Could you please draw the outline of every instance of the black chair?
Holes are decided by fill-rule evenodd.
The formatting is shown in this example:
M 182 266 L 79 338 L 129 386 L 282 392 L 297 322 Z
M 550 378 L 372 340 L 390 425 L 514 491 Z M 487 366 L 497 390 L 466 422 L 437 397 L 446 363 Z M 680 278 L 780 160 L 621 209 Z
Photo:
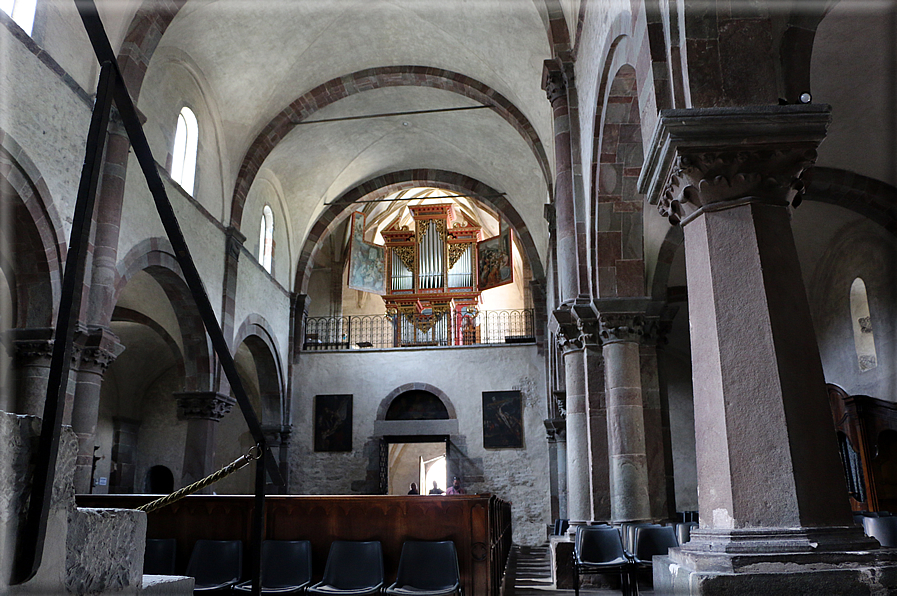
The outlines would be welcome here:
M 675 525 L 677 541 L 681 545 L 690 541 L 690 534 L 692 529 L 698 527 L 698 522 L 686 522 L 684 523 L 679 523 Z
M 408 541 L 403 544 L 395 583 L 385 589 L 385 594 L 393 596 L 447 596 L 453 594 L 462 595 L 456 549 L 452 541 L 429 542 L 419 541 Z
M 656 555 L 668 555 L 668 548 L 673 548 L 678 546 L 675 530 L 672 526 L 648 526 L 636 528 L 633 561 L 636 569 L 650 569 L 652 565 L 652 557 Z M 638 594 L 637 578 L 634 573 L 633 582 L 634 594 Z
M 574 560 L 573 564 L 575 595 L 579 596 L 580 584 L 580 576 L 584 574 L 620 574 L 622 586 L 624 596 L 636 593 L 631 591 L 635 585 L 633 562 L 624 549 L 620 534 L 617 529 L 610 526 L 582 526 L 577 529 L 574 544 Z
M 892 548 L 897 546 L 897 517 L 890 516 L 888 517 L 865 517 L 863 520 L 864 531 L 866 535 L 875 539 L 884 547 Z
M 331 545 L 322 581 L 308 588 L 307 593 L 322 596 L 344 595 L 349 596 L 361 596 L 378 594 L 382 589 L 384 582 L 383 559 L 380 541 L 363 542 L 349 541 L 334 541 Z
M 148 575 L 175 575 L 176 548 L 176 539 L 146 539 L 146 543 L 143 570 L 143 574 Z
M 635 536 L 639 529 L 645 527 L 662 527 L 658 524 L 646 523 L 627 523 L 629 522 L 621 524 L 620 529 L 622 536 L 624 547 L 629 553 L 634 553 L 635 549 Z
M 565 519 L 556 519 L 554 526 L 554 535 L 563 535 L 569 527 L 569 520 Z
M 242 574 L 242 542 L 238 540 L 225 541 L 211 540 L 196 540 L 185 574 L 195 578 L 194 592 L 230 593 L 231 587 L 240 581 Z
M 302 594 L 311 582 L 312 554 L 310 541 L 291 541 L 267 540 L 262 543 L 261 564 L 261 594 Z M 249 593 L 252 587 L 252 581 L 248 580 L 234 586 L 234 591 Z

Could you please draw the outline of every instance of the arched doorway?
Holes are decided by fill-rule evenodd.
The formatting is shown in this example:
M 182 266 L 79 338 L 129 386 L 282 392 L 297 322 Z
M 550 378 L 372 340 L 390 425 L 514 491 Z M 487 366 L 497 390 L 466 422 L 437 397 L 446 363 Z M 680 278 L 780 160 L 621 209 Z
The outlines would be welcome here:
M 425 495 L 434 489 L 441 491 L 432 494 L 441 494 L 446 490 L 450 473 L 449 457 L 451 426 L 457 426 L 453 408 L 439 390 L 432 387 L 412 385 L 399 388 L 384 400 L 378 417 L 384 424 L 380 427 L 387 431 L 381 438 L 381 457 L 380 461 L 381 493 L 393 495 L 409 494 L 410 486 L 413 482 L 421 494 Z

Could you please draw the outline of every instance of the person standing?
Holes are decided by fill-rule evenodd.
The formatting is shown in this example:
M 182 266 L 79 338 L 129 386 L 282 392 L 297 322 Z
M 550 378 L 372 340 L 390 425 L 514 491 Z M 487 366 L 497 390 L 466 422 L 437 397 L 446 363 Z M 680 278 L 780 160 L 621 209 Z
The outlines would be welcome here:
M 407 494 L 410 495 L 419 495 L 420 493 L 416 484 L 416 483 L 412 482 L 411 484 L 410 482 L 410 488 Z
M 444 494 L 444 491 L 438 487 L 437 481 L 433 480 L 433 488 L 429 491 L 429 495 L 440 495 Z

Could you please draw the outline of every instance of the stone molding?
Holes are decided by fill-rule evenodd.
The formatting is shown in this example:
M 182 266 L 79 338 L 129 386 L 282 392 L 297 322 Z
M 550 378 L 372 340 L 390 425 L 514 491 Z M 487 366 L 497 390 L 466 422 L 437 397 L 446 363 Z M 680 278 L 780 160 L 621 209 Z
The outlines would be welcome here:
M 831 117 L 831 108 L 826 105 L 790 105 L 729 108 L 708 108 L 661 111 L 637 187 L 673 225 L 684 225 L 702 213 L 730 208 L 750 203 L 797 206 L 804 185 L 799 176 L 816 160 L 816 148 L 825 136 Z
M 173 397 L 177 400 L 178 419 L 204 419 L 218 421 L 231 412 L 236 402 L 231 396 L 211 391 L 192 392 L 174 393 Z
M 246 236 L 239 231 L 235 226 L 229 226 L 226 230 L 226 251 L 227 257 L 234 260 L 238 260 L 241 249 L 246 240 Z

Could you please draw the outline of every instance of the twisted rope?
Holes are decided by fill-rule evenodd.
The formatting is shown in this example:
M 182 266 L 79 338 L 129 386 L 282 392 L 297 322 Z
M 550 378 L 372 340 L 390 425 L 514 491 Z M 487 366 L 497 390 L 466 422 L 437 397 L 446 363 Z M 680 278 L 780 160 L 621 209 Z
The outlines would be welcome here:
M 137 509 L 148 513 L 164 507 L 204 488 L 234 473 L 260 457 L 261 453 L 261 449 L 259 445 L 255 445 L 245 454 L 225 467 L 202 479 L 162 498 L 157 499 L 141 506 L 137 507 Z

